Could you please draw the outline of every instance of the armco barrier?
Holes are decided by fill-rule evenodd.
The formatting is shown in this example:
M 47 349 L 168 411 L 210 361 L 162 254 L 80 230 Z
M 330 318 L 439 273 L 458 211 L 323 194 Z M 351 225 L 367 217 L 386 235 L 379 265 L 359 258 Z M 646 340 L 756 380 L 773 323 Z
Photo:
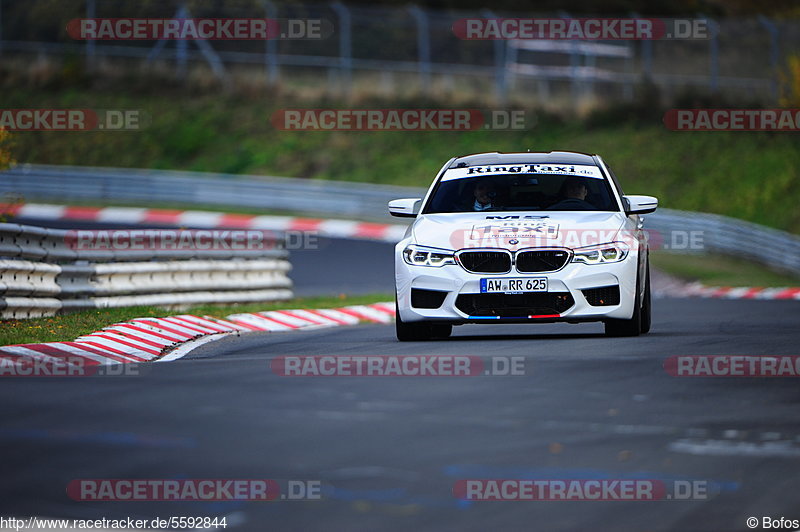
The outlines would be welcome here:
M 21 165 L 0 174 L 0 194 L 25 200 L 92 201 L 108 204 L 132 202 L 146 204 L 179 202 L 191 205 L 245 206 L 260 209 L 273 209 L 375 220 L 388 221 L 387 201 L 404 197 L 422 197 L 426 191 L 420 188 L 276 177 L 248 176 L 155 170 L 36 165 Z M 702 245 L 700 250 L 742 257 L 778 269 L 800 274 L 800 236 L 724 216 L 660 208 L 656 213 L 645 216 L 645 228 L 666 237 L 675 233 L 687 234 L 695 231 L 701 235 Z M 52 253 L 63 252 L 47 246 L 51 240 L 45 233 L 41 245 Z M 191 216 L 182 216 L 184 224 L 191 226 Z M 0 249 L 7 244 L 0 239 Z
M 290 266 L 280 233 L 267 249 L 253 250 L 164 250 L 150 251 L 76 249 L 68 244 L 68 231 L 0 223 L 0 318 L 24 318 L 53 315 L 61 311 L 144 305 L 184 306 L 209 303 L 237 303 L 282 300 L 292 298 L 292 284 L 287 276 Z
M 699 252 L 710 252 L 739 257 L 766 265 L 771 268 L 800 275 L 800 236 L 745 221 L 719 215 L 667 209 L 662 208 L 652 214 L 645 216 L 645 228 L 659 233 L 667 245 L 668 236 L 678 233 L 683 235 L 694 232 L 699 235 Z M 682 249 L 666 249 L 674 252 Z
M 420 192 L 416 188 L 308 179 L 157 170 L 37 165 L 24 164 L 0 174 L 0 195 L 19 196 L 26 200 L 89 201 L 100 201 L 107 204 L 130 202 L 138 204 L 177 203 L 201 205 L 238 206 L 258 209 L 281 210 L 378 219 L 386 217 L 386 201 Z

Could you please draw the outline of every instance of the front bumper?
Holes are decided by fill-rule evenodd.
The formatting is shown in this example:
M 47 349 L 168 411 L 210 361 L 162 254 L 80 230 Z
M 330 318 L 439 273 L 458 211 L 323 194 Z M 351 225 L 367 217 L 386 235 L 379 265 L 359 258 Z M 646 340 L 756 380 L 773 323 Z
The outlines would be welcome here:
M 605 319 L 630 319 L 633 314 L 636 288 L 638 253 L 632 249 L 626 259 L 616 263 L 587 265 L 578 263 L 569 263 L 557 272 L 531 274 L 522 274 L 515 271 L 505 274 L 477 274 L 468 272 L 459 265 L 447 265 L 439 267 L 411 266 L 402 259 L 402 251 L 408 242 L 399 243 L 395 255 L 396 290 L 400 317 L 404 322 L 425 321 L 438 321 L 454 323 L 484 323 L 580 321 L 599 321 Z M 523 278 L 528 277 L 547 277 L 548 291 L 520 295 L 480 294 L 480 279 Z M 436 308 L 420 308 L 421 292 L 415 291 L 415 301 L 412 305 L 412 289 L 434 291 L 445 294 L 441 305 Z M 592 289 L 617 286 L 619 291 L 619 300 L 605 297 L 611 291 L 583 292 Z M 611 301 L 617 304 L 599 304 L 599 299 L 604 303 Z

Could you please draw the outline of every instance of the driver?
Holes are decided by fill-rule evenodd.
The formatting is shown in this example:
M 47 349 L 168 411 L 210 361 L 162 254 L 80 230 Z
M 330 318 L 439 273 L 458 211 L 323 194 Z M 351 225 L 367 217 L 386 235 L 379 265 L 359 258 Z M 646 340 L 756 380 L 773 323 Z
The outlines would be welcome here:
M 586 200 L 589 190 L 583 178 L 573 176 L 566 179 L 562 185 L 561 200 L 547 208 L 549 210 L 590 210 L 594 208 L 592 204 Z
M 494 187 L 490 182 L 482 181 L 477 183 L 473 192 L 474 198 L 474 203 L 471 210 L 480 211 L 489 210 L 495 208 L 496 206 L 494 202 L 496 196 L 496 192 Z
M 575 199 L 585 201 L 588 194 L 588 189 L 583 181 L 579 179 L 571 179 L 566 182 L 564 195 L 566 199 Z

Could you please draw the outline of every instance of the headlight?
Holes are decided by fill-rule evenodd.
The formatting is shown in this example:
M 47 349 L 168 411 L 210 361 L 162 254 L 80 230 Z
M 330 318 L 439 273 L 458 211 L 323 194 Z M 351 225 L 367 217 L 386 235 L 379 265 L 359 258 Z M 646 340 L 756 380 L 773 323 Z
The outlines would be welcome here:
M 414 245 L 409 245 L 404 249 L 403 254 L 404 261 L 408 264 L 419 266 L 428 266 L 439 267 L 448 264 L 455 264 L 454 253 L 453 251 Z
M 628 255 L 629 251 L 629 247 L 625 244 L 621 242 L 612 242 L 610 243 L 598 245 L 575 249 L 572 262 L 588 264 L 598 264 L 618 262 L 624 260 Z

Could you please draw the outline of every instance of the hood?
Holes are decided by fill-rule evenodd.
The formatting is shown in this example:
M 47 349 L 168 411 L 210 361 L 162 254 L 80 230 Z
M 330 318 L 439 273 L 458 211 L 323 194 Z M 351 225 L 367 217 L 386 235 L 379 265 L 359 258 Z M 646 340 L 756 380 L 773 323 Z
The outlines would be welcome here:
M 514 250 L 531 247 L 567 247 L 572 249 L 631 238 L 621 233 L 626 217 L 622 212 L 589 212 L 585 211 L 563 212 L 544 212 L 534 213 L 529 212 L 479 212 L 428 214 L 419 216 L 415 222 L 412 231 L 415 244 L 453 250 L 484 247 Z

